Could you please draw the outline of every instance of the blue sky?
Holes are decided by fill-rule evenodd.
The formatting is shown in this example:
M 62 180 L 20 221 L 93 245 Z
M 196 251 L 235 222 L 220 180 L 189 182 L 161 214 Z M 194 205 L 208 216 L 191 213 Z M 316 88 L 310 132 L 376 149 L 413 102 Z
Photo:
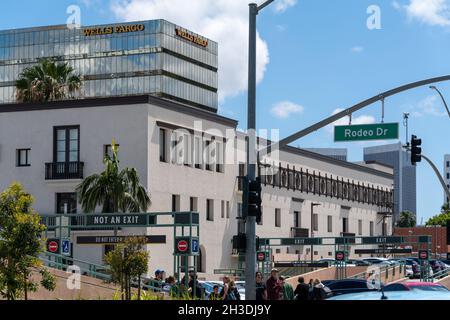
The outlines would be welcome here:
M 258 17 L 259 49 L 257 100 L 257 122 L 259 128 L 279 128 L 281 138 L 331 115 L 337 108 L 345 108 L 381 92 L 406 83 L 450 73 L 450 14 L 444 5 L 450 5 L 450 0 L 335 0 L 275 0 L 274 4 L 266 8 Z M 247 0 L 193 0 L 188 2 L 179 0 L 40 0 L 34 1 L 6 2 L 2 4 L 1 29 L 66 23 L 68 5 L 75 4 L 81 7 L 81 24 L 86 25 L 137 19 L 165 18 L 219 41 L 219 50 L 222 54 L 220 84 L 221 88 L 220 113 L 239 120 L 242 128 L 246 125 L 246 32 Z M 402 112 L 410 112 L 410 131 L 423 139 L 423 152 L 442 169 L 444 153 L 450 153 L 450 119 L 445 115 L 443 106 L 437 95 L 426 86 L 389 98 L 385 101 L 387 122 L 402 122 Z M 423 161 L 417 166 L 418 217 L 425 220 L 438 212 L 443 202 L 443 192 L 432 171 Z M 331 128 L 325 128 L 293 144 L 303 147 L 348 147 L 350 161 L 361 161 L 363 147 L 375 143 L 334 143 Z M 381 104 L 377 103 L 354 115 L 355 121 L 380 122 Z M 381 13 L 381 29 L 368 30 L 366 23 L 369 16 L 366 9 L 371 5 L 378 5 Z M 436 84 L 450 101 L 450 82 Z M 404 143 L 404 132 L 401 126 L 401 138 Z

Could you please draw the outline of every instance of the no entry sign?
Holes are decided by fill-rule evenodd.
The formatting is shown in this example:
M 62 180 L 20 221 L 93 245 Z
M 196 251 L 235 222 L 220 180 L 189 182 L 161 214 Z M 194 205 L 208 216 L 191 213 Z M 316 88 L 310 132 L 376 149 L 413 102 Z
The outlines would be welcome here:
M 47 242 L 47 251 L 53 253 L 59 253 L 59 239 L 48 239 Z
M 186 252 L 188 249 L 188 245 L 187 241 L 183 240 L 180 240 L 177 245 L 179 251 L 182 252 Z
M 177 237 L 175 240 L 175 246 L 174 250 L 176 254 L 183 254 L 183 255 L 192 253 L 191 252 L 191 238 L 189 237 Z
M 419 250 L 419 259 L 422 260 L 428 260 L 428 250 Z
M 335 260 L 338 261 L 345 261 L 345 252 L 343 251 L 336 251 L 335 256 Z

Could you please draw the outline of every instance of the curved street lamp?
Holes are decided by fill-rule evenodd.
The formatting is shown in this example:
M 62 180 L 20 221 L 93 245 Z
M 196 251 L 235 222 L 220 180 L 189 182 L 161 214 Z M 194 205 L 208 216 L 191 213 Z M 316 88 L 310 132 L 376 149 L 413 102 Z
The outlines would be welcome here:
M 442 94 L 438 89 L 436 86 L 433 85 L 428 87 L 431 89 L 437 91 L 437 92 L 440 96 L 443 102 L 449 116 L 450 118 L 450 111 L 444 98 Z

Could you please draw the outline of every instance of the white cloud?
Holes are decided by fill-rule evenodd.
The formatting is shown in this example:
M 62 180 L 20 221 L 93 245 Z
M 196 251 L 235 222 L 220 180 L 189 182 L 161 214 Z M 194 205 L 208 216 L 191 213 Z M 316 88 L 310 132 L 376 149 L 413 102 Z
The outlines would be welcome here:
M 411 113 L 412 117 L 420 117 L 428 115 L 434 116 L 438 116 L 438 117 L 447 115 L 446 111 L 441 99 L 438 95 L 430 95 L 425 98 L 417 103 L 417 104 L 413 109 Z
M 352 115 L 352 123 L 353 125 L 366 124 L 371 124 L 376 123 L 376 119 L 373 116 L 369 115 L 361 115 L 356 117 Z M 342 118 L 329 125 L 326 127 L 329 132 L 333 132 L 334 130 L 334 126 L 343 125 L 348 125 L 349 123 L 349 116 L 346 116 Z M 334 115 L 344 110 L 344 109 L 340 108 L 336 108 L 332 113 L 332 115 Z
M 283 12 L 287 10 L 290 7 L 294 6 L 297 2 L 297 0 L 278 0 L 276 1 L 275 2 L 275 6 L 274 8 L 276 12 Z
M 406 12 L 407 16 L 412 20 L 417 20 L 423 23 L 428 24 L 434 26 L 450 26 L 450 15 L 449 0 L 409 0 L 409 4 L 403 6 L 403 8 Z M 397 2 L 397 7 L 400 8 L 400 6 Z
M 365 49 L 361 46 L 355 46 L 351 48 L 351 51 L 354 53 L 360 53 Z
M 293 114 L 299 114 L 303 113 L 304 109 L 304 107 L 302 106 L 289 101 L 282 101 L 277 103 L 272 107 L 271 112 L 274 116 L 278 118 L 283 119 L 287 118 Z
M 392 5 L 394 8 L 394 9 L 399 10 L 401 9 L 401 5 L 398 3 L 400 2 L 394 1 L 393 0 Z
M 247 2 L 240 0 L 170 0 L 111 0 L 111 9 L 115 16 L 126 21 L 153 19 L 165 19 L 211 39 L 219 43 L 219 97 L 220 101 L 227 97 L 232 97 L 247 90 L 248 50 L 248 7 Z M 266 68 L 269 62 L 269 50 L 266 42 L 257 33 L 257 84 L 263 79 Z M 294 0 L 281 0 L 277 11 L 280 12 L 295 4 Z

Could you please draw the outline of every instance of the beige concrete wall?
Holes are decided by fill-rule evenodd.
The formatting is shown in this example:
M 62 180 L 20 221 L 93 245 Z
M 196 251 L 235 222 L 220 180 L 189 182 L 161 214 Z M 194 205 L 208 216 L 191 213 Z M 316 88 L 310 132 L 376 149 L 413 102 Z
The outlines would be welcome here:
M 443 278 L 436 282 L 444 286 L 449 289 L 450 289 L 450 276 L 448 276 Z
M 33 293 L 29 294 L 29 300 L 67 300 L 88 299 L 92 300 L 99 299 L 106 299 L 108 300 L 112 299 L 115 293 L 119 289 L 116 286 L 105 283 L 101 280 L 85 276 L 80 276 L 81 280 L 80 290 L 70 290 L 67 285 L 67 281 L 70 274 L 60 270 L 50 269 L 48 270 L 56 277 L 56 289 L 53 291 L 48 291 L 40 286 L 38 291 Z M 32 278 L 34 281 L 39 282 L 41 279 L 40 273 L 34 272 Z

